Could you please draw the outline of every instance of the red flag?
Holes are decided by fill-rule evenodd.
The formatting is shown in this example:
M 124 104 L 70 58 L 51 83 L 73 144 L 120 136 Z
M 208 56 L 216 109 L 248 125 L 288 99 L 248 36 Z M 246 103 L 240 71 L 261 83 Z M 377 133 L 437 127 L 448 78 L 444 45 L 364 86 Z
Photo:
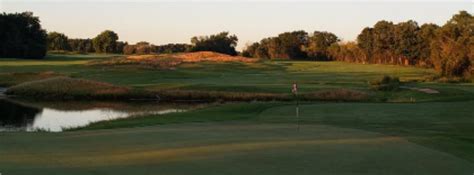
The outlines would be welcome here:
M 293 83 L 292 88 L 292 93 L 296 95 L 298 91 L 298 88 L 296 83 Z

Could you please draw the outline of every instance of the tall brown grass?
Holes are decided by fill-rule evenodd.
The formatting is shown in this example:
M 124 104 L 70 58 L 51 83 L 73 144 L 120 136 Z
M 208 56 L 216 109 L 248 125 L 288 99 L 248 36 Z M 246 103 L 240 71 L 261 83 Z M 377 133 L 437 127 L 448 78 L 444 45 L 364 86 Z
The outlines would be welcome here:
M 314 100 L 319 101 L 364 101 L 369 100 L 369 94 L 366 93 L 361 91 L 346 89 L 334 89 L 330 90 L 325 90 L 312 93 L 303 94 L 301 98 L 303 100 L 307 100 L 312 101 Z
M 238 56 L 232 56 L 215 52 L 205 51 L 199 52 L 182 53 L 174 54 L 170 54 L 148 55 L 135 55 L 122 57 L 118 57 L 111 59 L 101 60 L 97 60 L 90 63 L 90 65 L 139 65 L 144 67 L 153 68 L 168 69 L 173 68 L 183 63 L 211 62 L 234 62 L 251 63 L 258 62 L 258 59 L 242 57 Z
M 33 73 L 33 72 L 5 73 L 0 73 L 0 87 L 7 87 L 19 84 L 30 81 L 37 80 L 52 78 L 53 77 L 64 76 L 64 75 L 51 71 L 45 71 L 43 72 Z
M 125 95 L 130 94 L 131 90 L 129 88 L 116 86 L 108 83 L 94 81 L 90 80 L 80 79 L 75 79 L 67 77 L 55 77 L 51 78 L 42 80 L 32 81 L 20 84 L 9 88 L 5 93 L 9 95 L 13 95 L 37 98 L 46 99 L 108 99 L 119 98 Z

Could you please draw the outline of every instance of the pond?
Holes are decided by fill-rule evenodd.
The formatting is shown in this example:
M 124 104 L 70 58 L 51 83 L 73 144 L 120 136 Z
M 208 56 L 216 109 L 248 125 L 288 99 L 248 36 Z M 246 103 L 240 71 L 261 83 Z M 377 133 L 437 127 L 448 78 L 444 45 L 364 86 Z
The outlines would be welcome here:
M 154 114 L 158 117 L 163 114 L 186 111 L 192 108 L 196 108 L 201 105 L 177 104 L 164 104 L 156 102 L 102 102 L 80 102 L 76 101 L 58 102 L 37 102 L 23 101 L 15 99 L 9 99 L 4 97 L 0 97 L 0 132 L 17 131 L 43 131 L 60 132 L 67 128 L 71 128 L 85 126 L 93 122 L 123 118 L 148 114 Z

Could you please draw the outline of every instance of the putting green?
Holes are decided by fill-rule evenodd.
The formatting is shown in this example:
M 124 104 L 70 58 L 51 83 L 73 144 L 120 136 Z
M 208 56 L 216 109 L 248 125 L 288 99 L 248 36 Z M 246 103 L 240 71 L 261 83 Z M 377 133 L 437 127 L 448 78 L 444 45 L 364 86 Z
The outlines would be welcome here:
M 119 174 L 201 174 L 205 175 L 214 174 L 219 175 L 228 174 L 366 174 L 471 174 L 474 169 L 472 163 L 454 156 L 411 143 L 399 137 L 394 137 L 366 131 L 321 125 L 301 125 L 299 132 L 296 124 L 260 124 L 245 122 L 222 122 L 212 123 L 173 124 L 149 127 L 60 133 L 0 133 L 0 172 L 5 175 L 16 174 Z

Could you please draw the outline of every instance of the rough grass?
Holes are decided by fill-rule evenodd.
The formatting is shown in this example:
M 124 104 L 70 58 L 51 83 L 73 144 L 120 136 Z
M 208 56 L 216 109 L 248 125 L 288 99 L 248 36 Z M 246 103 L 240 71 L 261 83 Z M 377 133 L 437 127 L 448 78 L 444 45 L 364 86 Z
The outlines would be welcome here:
M 370 98 L 369 94 L 365 92 L 355 90 L 345 89 L 333 89 L 331 90 L 323 90 L 318 92 L 303 94 L 301 98 L 301 99 L 306 100 L 311 100 L 330 101 L 368 101 Z
M 204 102 L 223 101 L 288 101 L 293 99 L 289 94 L 271 93 L 246 92 L 233 92 L 211 91 L 187 90 L 163 90 L 161 91 L 152 91 L 152 93 L 157 95 L 161 100 L 168 101 L 200 101 Z M 311 101 L 311 98 L 307 99 Z
M 232 56 L 224 54 L 214 52 L 206 51 L 202 51 L 198 52 L 183 53 L 171 54 L 147 55 L 135 55 L 119 57 L 111 59 L 96 61 L 90 63 L 90 65 L 114 66 L 119 65 L 139 65 L 142 67 L 154 68 L 167 69 L 173 69 L 177 66 L 184 63 L 214 62 L 220 63 L 225 62 L 230 62 L 253 63 L 259 61 L 258 59 L 255 59 L 237 56 Z
M 184 90 L 180 89 L 172 90 L 142 90 L 118 86 L 108 83 L 82 79 L 77 79 L 66 77 L 56 77 L 52 78 L 27 82 L 16 85 L 7 89 L 6 94 L 26 98 L 30 98 L 48 100 L 81 100 L 85 99 L 106 100 L 114 99 L 131 100 L 153 100 L 171 102 L 195 102 L 254 101 L 286 101 L 295 100 L 295 98 L 289 94 L 275 93 L 251 92 L 206 91 L 196 90 Z M 363 92 L 345 89 L 336 89 L 334 90 L 326 90 L 318 92 L 302 94 L 301 100 L 308 101 L 322 100 L 327 101 L 362 101 L 368 99 L 368 95 Z
M 346 89 L 368 92 L 375 101 L 402 102 L 450 101 L 474 99 L 474 84 L 468 83 L 449 84 L 434 82 L 426 82 L 427 77 L 435 76 L 434 70 L 390 65 L 368 65 L 339 62 L 291 61 L 263 61 L 254 63 L 228 62 L 217 63 L 213 62 L 185 63 L 178 66 L 174 70 L 162 69 L 144 69 L 139 66 L 132 65 L 116 66 L 88 66 L 87 63 L 94 61 L 107 60 L 118 55 L 92 55 L 49 55 L 43 60 L 0 59 L 0 74 L 27 73 L 37 73 L 49 71 L 54 71 L 55 73 L 71 77 L 93 80 L 136 89 L 155 91 L 173 91 L 180 90 L 184 91 L 246 93 L 270 93 L 289 94 L 292 83 L 297 82 L 301 94 L 327 90 Z M 370 86 L 366 83 L 379 78 L 381 74 L 399 78 L 402 82 L 409 82 L 407 86 L 418 88 L 427 88 L 437 90 L 439 94 L 431 95 L 409 90 L 402 90 L 386 92 L 380 91 L 370 94 Z

